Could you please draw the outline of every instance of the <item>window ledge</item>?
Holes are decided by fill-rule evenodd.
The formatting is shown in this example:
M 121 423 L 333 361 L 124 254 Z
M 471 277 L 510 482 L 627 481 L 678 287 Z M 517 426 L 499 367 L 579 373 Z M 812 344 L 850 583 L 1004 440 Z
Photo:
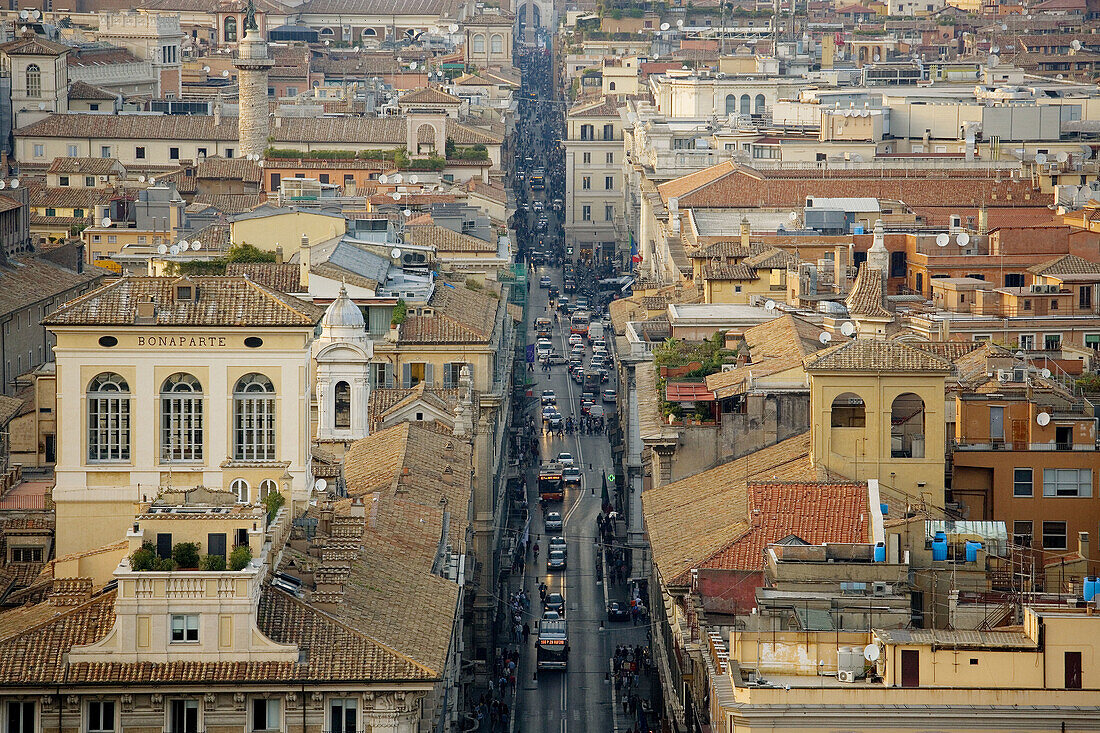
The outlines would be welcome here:
M 226 459 L 218 466 L 223 469 L 238 468 L 287 468 L 291 465 L 290 461 L 238 459 Z

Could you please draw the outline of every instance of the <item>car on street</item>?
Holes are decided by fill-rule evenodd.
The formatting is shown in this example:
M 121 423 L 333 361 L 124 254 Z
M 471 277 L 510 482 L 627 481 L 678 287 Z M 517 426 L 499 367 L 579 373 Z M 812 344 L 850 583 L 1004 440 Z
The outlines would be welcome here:
M 575 460 L 572 454 L 568 452 L 559 452 L 556 458 L 556 462 L 560 463 L 564 466 L 575 466 Z
M 557 308 L 560 310 L 564 310 L 569 304 L 569 300 L 568 296 L 561 295 L 557 297 Z
M 596 395 L 594 391 L 586 391 L 582 393 L 581 398 L 582 403 L 586 402 L 593 403 L 596 401 Z
M 624 604 L 617 601 L 613 601 L 607 605 L 607 621 L 625 621 L 630 619 L 630 612 L 628 607 Z
M 555 352 L 551 352 L 546 358 L 546 362 L 552 366 L 566 364 L 567 362 L 565 357 Z
M 583 378 L 584 372 L 583 368 L 579 368 L 571 371 L 571 379 L 579 385 L 583 383 Z
M 576 344 L 571 347 L 571 355 L 583 356 L 585 352 L 585 347 L 581 344 Z
M 594 402 L 588 400 L 584 400 L 581 404 L 581 411 L 583 415 L 589 415 Z
M 565 553 L 559 550 L 553 550 L 555 551 L 550 551 L 547 557 L 547 570 L 558 570 L 566 568 L 566 558 Z
M 566 484 L 572 484 L 581 485 L 581 471 L 579 467 L 575 466 L 565 466 L 562 473 L 563 479 Z
M 569 345 L 572 347 L 579 345 L 583 345 L 583 337 L 579 334 L 570 334 L 568 341 Z
M 549 420 L 549 419 L 553 413 L 558 412 L 558 409 L 553 405 L 545 405 L 542 410 L 542 419 L 545 421 Z
M 547 426 L 551 431 L 556 431 L 564 427 L 564 420 L 560 412 L 555 409 L 546 420 Z
M 601 367 L 597 367 L 596 371 L 600 378 L 600 383 L 607 383 L 610 378 L 610 373 L 608 369 Z
M 559 535 L 550 537 L 548 541 L 548 551 L 560 550 L 567 553 L 567 544 L 565 538 Z
M 587 309 L 589 305 L 589 300 L 587 296 L 581 296 L 583 297 L 578 297 L 576 302 L 579 309 Z
M 607 388 L 601 391 L 602 401 L 606 403 L 614 403 L 617 398 L 617 394 L 615 389 L 611 388 Z
M 538 358 L 542 359 L 549 356 L 553 349 L 551 342 L 548 340 L 540 340 L 536 345 L 536 351 Z
M 546 289 L 550 288 L 551 284 L 551 278 L 548 276 L 541 276 L 539 284 L 540 288 Z
M 533 202 L 532 207 L 535 212 L 543 212 L 545 208 L 544 204 L 541 200 L 537 200 Z
M 541 404 L 544 406 L 556 404 L 557 400 L 556 393 L 552 390 L 546 390 L 541 393 L 540 398 Z
M 565 612 L 565 601 L 563 595 L 557 592 L 548 593 L 543 603 L 544 611 L 557 613 L 559 616 L 563 616 Z
M 558 621 L 563 618 L 562 614 L 557 611 L 551 610 L 544 610 L 542 620 L 545 621 Z
M 547 532 L 562 532 L 563 523 L 560 512 L 550 512 L 546 514 L 544 525 Z
M 592 345 L 594 349 L 601 349 L 606 350 L 607 344 L 605 338 L 597 338 L 592 340 Z

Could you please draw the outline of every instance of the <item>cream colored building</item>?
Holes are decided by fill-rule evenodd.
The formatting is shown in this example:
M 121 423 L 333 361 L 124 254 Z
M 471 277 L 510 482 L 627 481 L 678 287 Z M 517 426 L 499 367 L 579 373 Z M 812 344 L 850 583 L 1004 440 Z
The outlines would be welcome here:
M 311 487 L 309 448 L 310 342 L 321 313 L 313 306 L 243 278 L 126 277 L 66 304 L 44 322 L 56 337 L 57 411 L 73 416 L 59 425 L 55 489 L 58 555 L 90 550 L 123 538 L 135 512 L 135 504 L 168 488 L 208 487 L 234 491 L 242 503 L 253 503 L 275 490 L 297 503 L 305 500 Z
M 603 258 L 616 257 L 626 235 L 623 217 L 623 137 L 619 106 L 613 96 L 579 104 L 571 109 L 567 117 L 566 152 L 566 190 L 564 228 L 567 248 L 574 248 L 573 256 L 584 258 L 592 256 Z
M 32 34 L 0 45 L 0 65 L 11 78 L 11 108 L 13 129 L 33 122 L 53 113 L 64 113 L 68 111 L 68 89 L 67 56 L 70 47 L 38 38 Z

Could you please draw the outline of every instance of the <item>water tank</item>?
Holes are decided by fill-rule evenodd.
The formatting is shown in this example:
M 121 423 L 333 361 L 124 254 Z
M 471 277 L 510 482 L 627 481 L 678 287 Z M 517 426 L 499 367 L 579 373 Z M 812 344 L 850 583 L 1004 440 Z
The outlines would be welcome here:
M 838 647 L 838 673 L 848 672 L 854 677 L 863 677 L 865 661 L 863 655 L 862 648 L 858 647 L 844 646 Z
M 1085 577 L 1083 585 L 1083 600 L 1087 603 L 1092 602 L 1094 598 L 1100 591 L 1100 578 L 1096 577 Z
M 880 509 L 881 513 L 884 517 L 888 515 L 889 511 L 889 505 L 886 503 L 880 503 Z
M 977 556 L 978 550 L 982 548 L 982 543 L 975 541 L 967 541 L 965 547 L 965 558 L 967 563 L 972 563 L 977 561 Z
M 874 549 L 874 562 L 886 562 L 886 550 L 884 542 L 876 542 Z
M 932 561 L 945 561 L 947 558 L 947 542 L 945 538 L 941 539 L 938 535 L 932 542 Z

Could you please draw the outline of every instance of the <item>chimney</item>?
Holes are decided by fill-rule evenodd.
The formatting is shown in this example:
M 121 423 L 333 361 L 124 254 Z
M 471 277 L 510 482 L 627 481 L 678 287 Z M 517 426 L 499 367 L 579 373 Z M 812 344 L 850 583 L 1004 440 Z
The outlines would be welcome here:
M 334 507 L 332 501 L 326 501 L 321 510 L 318 527 L 318 533 L 324 536 L 329 536 L 331 532 L 332 522 L 334 514 Z
M 350 516 L 360 518 L 365 518 L 365 506 L 362 497 L 355 497 L 351 502 Z
M 1089 533 L 1086 531 L 1082 531 L 1078 533 L 1078 552 L 1081 557 L 1087 559 L 1089 556 Z
M 751 225 L 747 217 L 743 217 L 740 223 L 740 240 L 742 248 L 748 248 L 750 244 Z
M 276 264 L 284 264 L 284 255 L 283 250 L 281 244 L 276 244 L 275 252 Z
M 978 234 L 988 234 L 988 209 L 984 204 L 979 208 L 978 215 L 978 219 L 977 230 Z
M 222 111 L 221 104 L 220 100 L 214 102 L 213 109 L 213 115 L 214 123 L 215 127 L 220 126 L 222 119 Z
M 307 234 L 302 234 L 299 252 L 299 279 L 301 288 L 305 291 L 308 291 L 309 284 L 310 264 L 310 244 Z

